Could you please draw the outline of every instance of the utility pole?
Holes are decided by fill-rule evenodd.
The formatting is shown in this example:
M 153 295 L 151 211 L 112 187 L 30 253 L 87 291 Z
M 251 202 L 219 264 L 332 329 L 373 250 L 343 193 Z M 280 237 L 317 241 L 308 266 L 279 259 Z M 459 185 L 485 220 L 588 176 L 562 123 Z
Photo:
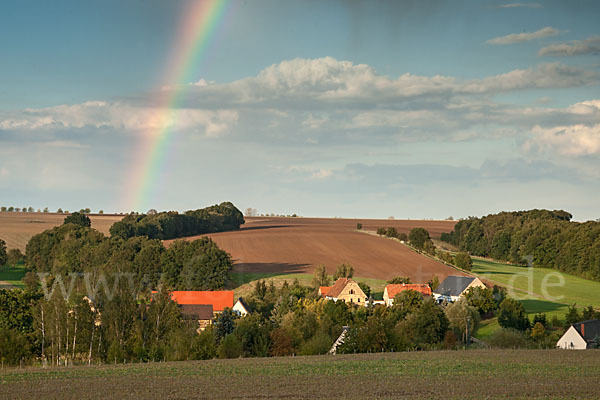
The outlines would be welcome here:
M 467 316 L 466 322 L 466 345 L 469 346 L 470 344 L 470 316 Z

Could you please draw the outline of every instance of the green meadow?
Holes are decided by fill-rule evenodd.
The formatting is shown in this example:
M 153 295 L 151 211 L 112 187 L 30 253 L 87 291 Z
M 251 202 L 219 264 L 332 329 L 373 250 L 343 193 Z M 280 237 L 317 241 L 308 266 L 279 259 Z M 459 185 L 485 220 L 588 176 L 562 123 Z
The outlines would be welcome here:
M 4 283 L 0 283 L 0 288 L 14 286 L 20 288 L 24 288 L 24 285 L 21 279 L 25 276 L 26 270 L 24 265 L 20 264 L 21 265 L 10 266 L 6 266 L 0 267 L 0 282 L 6 282 Z
M 600 282 L 591 281 L 551 269 L 541 268 L 530 268 L 496 262 L 485 259 L 473 257 L 473 267 L 472 272 L 481 278 L 509 288 L 509 295 L 522 303 L 529 314 L 544 312 L 550 317 L 557 315 L 560 319 L 564 316 L 569 305 L 576 304 L 581 307 L 591 305 L 600 309 Z

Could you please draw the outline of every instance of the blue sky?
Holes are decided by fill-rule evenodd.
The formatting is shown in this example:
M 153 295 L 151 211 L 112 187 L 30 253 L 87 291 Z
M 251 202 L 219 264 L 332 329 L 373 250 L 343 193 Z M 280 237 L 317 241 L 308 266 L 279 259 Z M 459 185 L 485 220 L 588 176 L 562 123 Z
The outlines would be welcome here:
M 180 22 L 191 2 L 137 1 L 5 1 L 0 6 L 0 205 L 6 205 L 127 212 L 134 206 L 125 201 L 133 159 L 148 130 L 147 121 L 156 111 L 150 101 L 158 90 L 186 84 L 188 94 L 179 111 L 167 165 L 156 179 L 157 193 L 144 207 L 185 210 L 230 199 L 240 208 L 253 207 L 259 211 L 314 216 L 425 218 L 465 217 L 507 210 L 536 208 L 567 209 L 579 220 L 599 219 L 600 137 L 600 2 L 591 2 L 295 1 L 232 1 L 207 50 L 198 61 L 190 81 L 163 82 Z

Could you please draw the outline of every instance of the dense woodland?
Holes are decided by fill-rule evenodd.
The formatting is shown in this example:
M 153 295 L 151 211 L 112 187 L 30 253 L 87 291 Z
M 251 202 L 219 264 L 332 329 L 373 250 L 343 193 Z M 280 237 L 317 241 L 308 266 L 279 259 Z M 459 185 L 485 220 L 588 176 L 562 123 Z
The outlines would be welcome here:
M 600 281 L 600 222 L 592 221 L 581 223 L 571 221 L 572 215 L 565 211 L 531 210 L 530 211 L 504 212 L 479 218 L 472 217 L 458 222 L 451 233 L 442 235 L 441 239 L 471 254 L 519 264 L 556 269 L 588 279 Z
M 129 214 L 110 228 L 110 234 L 114 237 L 120 237 L 125 239 L 138 236 L 145 236 L 152 239 L 159 239 L 164 240 L 209 233 L 219 232 L 239 229 L 245 221 L 242 213 L 231 202 L 225 202 L 220 204 L 201 209 L 186 211 L 183 215 L 175 211 L 144 214 Z

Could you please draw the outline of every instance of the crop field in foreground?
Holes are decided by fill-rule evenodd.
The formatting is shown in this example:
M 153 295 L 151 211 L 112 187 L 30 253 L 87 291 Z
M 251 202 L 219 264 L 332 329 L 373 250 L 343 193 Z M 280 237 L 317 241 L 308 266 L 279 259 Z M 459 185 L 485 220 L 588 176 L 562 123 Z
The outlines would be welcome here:
M 294 399 L 335 398 L 339 399 L 404 398 L 550 398 L 597 398 L 600 388 L 600 351 L 524 350 L 473 350 L 469 351 L 446 351 L 274 358 L 201 361 L 42 369 L 38 368 L 4 370 L 0 371 L 0 392 L 3 398 L 210 398 L 283 398 Z

